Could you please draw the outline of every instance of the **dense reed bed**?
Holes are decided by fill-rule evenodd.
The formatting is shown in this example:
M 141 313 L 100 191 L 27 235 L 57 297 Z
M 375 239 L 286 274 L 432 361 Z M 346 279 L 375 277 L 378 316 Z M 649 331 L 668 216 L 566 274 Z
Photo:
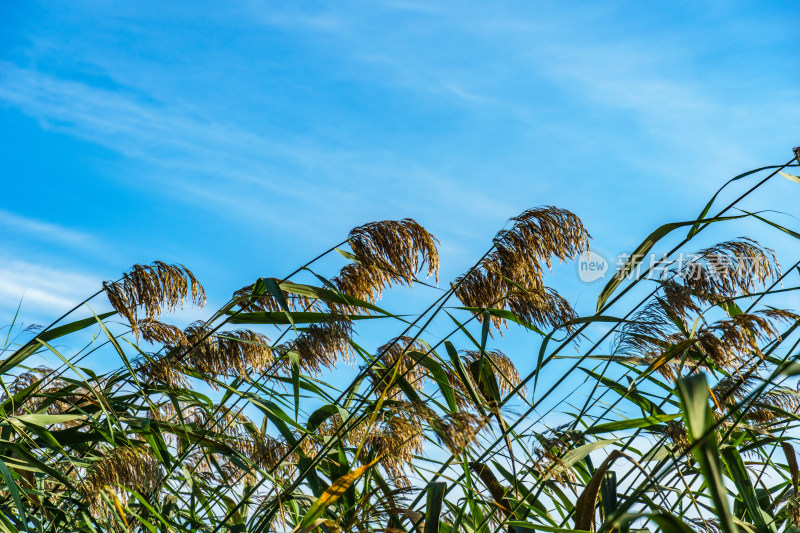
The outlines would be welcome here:
M 123 531 L 140 532 L 527 532 L 740 531 L 771 532 L 800 531 L 800 471 L 797 458 L 800 403 L 796 296 L 800 260 L 728 232 L 729 224 L 744 222 L 792 241 L 800 234 L 744 204 L 753 192 L 785 178 L 795 181 L 796 160 L 747 172 L 728 181 L 699 214 L 655 229 L 596 292 L 596 311 L 581 314 L 548 283 L 551 270 L 589 250 L 592 237 L 576 214 L 556 207 L 535 207 L 511 218 L 474 265 L 452 280 L 439 280 L 439 241 L 413 219 L 373 222 L 353 229 L 345 240 L 292 273 L 267 275 L 236 291 L 220 310 L 206 311 L 204 287 L 184 265 L 139 264 L 46 328 L 35 330 L 9 325 L 0 363 L 0 530 L 7 532 Z M 503 340 L 524 331 L 531 371 L 520 372 Z M 408 308 L 388 309 L 381 305 L 386 291 L 416 286 Z M 170 311 L 191 307 L 198 320 L 182 328 L 170 322 Z M 337 272 L 317 272 L 317 265 L 331 254 L 345 263 Z M 706 242 L 707 234 L 728 236 L 716 244 Z

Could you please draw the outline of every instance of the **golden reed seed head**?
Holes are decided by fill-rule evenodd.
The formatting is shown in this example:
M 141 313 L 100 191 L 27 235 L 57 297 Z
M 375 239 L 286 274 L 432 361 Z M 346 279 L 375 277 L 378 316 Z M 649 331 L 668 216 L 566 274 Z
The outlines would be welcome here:
M 570 304 L 553 289 L 548 287 L 539 290 L 512 290 L 507 299 L 508 307 L 516 316 L 529 323 L 541 327 L 559 328 L 564 327 L 571 328 L 571 322 L 575 317 L 575 313 Z
M 541 326 L 560 327 L 573 318 L 574 313 L 568 303 L 554 291 L 544 286 L 543 277 L 543 267 L 551 268 L 553 256 L 565 261 L 589 249 L 590 236 L 577 216 L 570 212 L 549 206 L 528 210 L 510 220 L 514 223 L 510 229 L 499 232 L 494 239 L 494 249 L 477 267 L 467 274 L 459 277 L 453 284 L 456 296 L 467 307 L 509 309 L 530 323 Z M 506 321 L 494 315 L 491 319 L 494 326 L 499 329 Z
M 19 402 L 14 403 L 14 413 L 19 415 L 33 413 L 60 414 L 73 413 L 78 414 L 83 409 L 100 404 L 92 389 L 98 390 L 102 398 L 102 389 L 107 386 L 107 380 L 103 378 L 93 378 L 83 386 L 60 378 L 50 378 L 55 370 L 42 366 L 17 375 L 7 387 L 12 396 L 29 387 L 31 391 Z M 53 424 L 53 428 L 64 429 L 81 425 L 83 421 L 77 420 Z M 0 396 L 0 402 L 8 400 L 8 395 L 4 391 Z
M 784 310 L 768 310 L 739 315 L 707 325 L 702 313 L 711 305 L 724 305 L 733 298 L 749 294 L 780 274 L 780 268 L 773 252 L 747 237 L 702 249 L 693 260 L 685 263 L 672 278 L 661 280 L 661 292 L 619 330 L 615 343 L 615 352 L 653 361 L 669 349 L 682 345 L 686 348 L 693 348 L 709 359 L 708 363 L 724 370 L 736 370 L 749 359 L 751 352 L 760 355 L 759 343 L 773 339 L 779 335 L 776 325 L 780 321 L 796 320 L 796 315 Z M 676 380 L 677 364 L 667 362 L 657 370 L 668 379 Z M 694 319 L 700 319 L 695 333 L 688 338 L 686 332 L 695 330 Z M 693 361 L 689 360 L 687 366 L 691 369 Z M 678 358 L 683 349 L 675 351 Z
M 424 366 L 417 364 L 415 360 L 409 356 L 409 352 L 428 353 L 429 349 L 421 340 L 405 336 L 401 336 L 378 348 L 377 354 L 384 368 L 374 366 L 369 370 L 370 380 L 374 386 L 380 383 L 379 392 L 389 385 L 391 391 L 388 395 L 391 399 L 403 396 L 396 382 L 391 381 L 393 375 L 402 376 L 416 390 L 421 390 L 429 378 L 429 372 Z
M 360 263 L 351 263 L 344 266 L 336 277 L 331 280 L 332 284 L 343 294 L 368 302 L 374 303 L 382 296 L 384 288 L 391 285 L 393 280 L 390 274 L 382 270 L 370 270 Z M 338 305 L 339 310 L 346 313 L 365 312 L 369 314 L 369 310 L 347 305 Z
M 384 289 L 395 284 L 411 286 L 420 272 L 426 271 L 427 276 L 434 275 L 438 284 L 439 258 L 436 239 L 420 225 L 412 219 L 405 219 L 398 221 L 386 221 L 374 222 L 354 228 L 350 233 L 348 242 L 358 261 L 345 265 L 330 282 L 343 294 L 373 303 L 382 296 Z M 368 312 L 363 309 L 352 306 L 338 304 L 332 307 L 343 313 Z
M 666 432 L 667 435 L 673 444 L 673 449 L 676 453 L 681 454 L 685 452 L 690 446 L 687 430 L 683 423 L 679 421 L 672 420 L 667 423 Z
M 697 334 L 698 344 L 701 350 L 716 365 L 730 372 L 736 371 L 749 361 L 752 353 L 764 358 L 758 343 L 775 339 L 779 337 L 778 323 L 791 320 L 797 320 L 797 315 L 788 311 L 773 309 L 769 309 L 750 313 L 743 313 L 730 318 L 718 321 L 710 326 L 699 329 Z
M 770 309 L 741 314 L 706 325 L 700 325 L 690 338 L 684 333 L 692 330 L 684 319 L 680 320 L 682 328 L 678 329 L 666 300 L 657 297 L 622 327 L 615 341 L 614 353 L 639 357 L 645 362 L 657 360 L 665 352 L 678 346 L 694 349 L 707 359 L 696 362 L 707 367 L 713 365 L 730 373 L 737 372 L 750 361 L 752 354 L 762 357 L 759 343 L 779 338 L 777 324 L 798 319 L 797 315 L 786 310 Z M 673 381 L 677 379 L 675 363 L 667 362 L 658 368 L 659 372 L 668 379 Z M 695 361 L 687 360 L 684 365 L 688 370 L 694 367 Z M 680 360 L 683 349 L 674 350 L 676 359 Z
M 551 268 L 551 258 L 554 256 L 563 261 L 572 258 L 589 249 L 590 236 L 577 216 L 569 211 L 550 206 L 528 209 L 521 214 L 510 219 L 514 224 L 511 229 L 499 232 L 494 240 L 497 249 L 506 253 L 512 261 L 529 261 L 541 271 L 540 262 Z
M 354 254 L 368 271 L 386 271 L 390 277 L 408 284 L 412 282 L 418 273 L 422 272 L 427 263 L 427 276 L 435 275 L 438 282 L 439 257 L 437 247 L 438 241 L 422 226 L 411 218 L 398 221 L 387 220 L 369 223 L 352 229 L 348 240 Z
M 706 302 L 715 303 L 752 292 L 758 287 L 780 275 L 780 268 L 773 250 L 762 247 L 754 240 L 741 236 L 739 240 L 724 242 L 699 251 L 695 259 L 685 263 L 679 277 L 692 295 Z
M 725 410 L 732 412 L 737 409 L 745 408 L 744 419 L 759 424 L 768 424 L 783 418 L 791 417 L 793 413 L 800 411 L 800 391 L 783 387 L 777 387 L 761 393 L 756 398 L 748 398 L 751 393 L 752 385 L 764 379 L 757 375 L 758 366 L 754 366 L 752 370 L 756 375 L 749 375 L 740 379 L 724 378 L 713 388 L 714 394 Z
M 457 456 L 464 452 L 467 446 L 475 442 L 479 433 L 487 424 L 487 419 L 483 417 L 464 411 L 448 414 L 443 417 L 436 417 L 430 421 L 440 442 L 447 447 L 452 454 Z
M 415 456 L 423 451 L 425 423 L 435 414 L 423 404 L 399 401 L 387 402 L 377 416 L 372 427 L 367 427 L 367 421 L 348 433 L 348 438 L 354 443 L 360 441 L 366 433 L 365 443 L 366 457 L 384 456 L 379 463 L 394 480 L 395 484 L 400 487 L 410 486 L 406 471 Z
M 138 311 L 143 311 L 146 318 L 157 318 L 165 311 L 169 312 L 183 306 L 187 300 L 194 305 L 203 306 L 206 301 L 205 291 L 190 270 L 182 265 L 169 265 L 157 260 L 151 265 L 136 265 L 117 282 L 104 282 L 103 285 L 110 302 L 117 312 L 129 321 L 134 333 L 138 335 Z
M 561 484 L 576 481 L 575 473 L 563 462 L 563 456 L 577 444 L 581 444 L 586 441 L 580 432 L 569 429 L 568 425 L 549 429 L 545 434 L 533 433 L 540 445 L 534 451 L 534 467 L 540 476 L 553 479 Z
M 502 351 L 493 350 L 484 352 L 484 357 L 494 370 L 498 383 L 498 387 L 503 394 L 508 394 L 516 388 L 522 382 L 518 371 L 512 361 Z M 465 351 L 463 356 L 468 367 L 473 363 L 480 360 L 481 356 L 480 351 Z M 527 390 L 524 386 L 517 392 L 523 399 Z
M 239 436 L 227 443 L 242 456 L 261 468 L 272 472 L 280 477 L 289 476 L 293 471 L 297 458 L 297 454 L 290 454 L 287 461 L 281 464 L 281 459 L 288 454 L 289 447 L 285 441 L 271 437 L 256 430 L 255 434 Z M 224 481 L 229 483 L 238 480 L 243 473 L 252 483 L 255 479 L 253 471 L 237 465 L 227 457 L 219 456 L 216 461 L 227 466 L 226 471 L 230 472 Z
M 149 360 L 144 358 L 138 361 L 136 367 L 137 374 L 145 381 L 165 384 L 175 387 L 185 387 L 187 383 L 185 372 L 195 372 L 209 378 L 243 376 L 253 372 L 261 374 L 269 368 L 274 359 L 273 349 L 266 336 L 246 329 L 220 332 L 209 335 L 209 331 L 203 322 L 195 322 L 179 335 L 173 335 L 177 342 L 167 353 Z
M 239 411 L 226 406 L 215 405 L 211 410 L 201 409 L 194 406 L 183 406 L 180 413 L 176 412 L 173 404 L 162 404 L 154 417 L 160 420 L 192 424 L 208 432 L 209 437 L 228 446 L 244 458 L 263 468 L 270 469 L 279 467 L 278 475 L 288 475 L 295 465 L 290 461 L 279 465 L 280 460 L 289 449 L 283 440 L 270 437 L 257 428 L 253 421 Z M 232 460 L 229 454 L 219 453 L 215 447 L 207 449 L 198 449 L 190 455 L 187 461 L 208 479 L 223 483 L 237 482 L 243 475 L 252 482 L 253 471 Z
M 107 485 L 116 490 L 116 485 L 138 492 L 145 496 L 154 490 L 159 478 L 159 463 L 146 449 L 138 447 L 117 447 L 107 451 L 102 458 L 94 463 L 79 488 L 82 495 L 91 502 L 95 502 L 101 492 Z
M 189 351 L 181 360 L 181 364 L 201 374 L 215 377 L 222 376 L 245 376 L 252 372 L 263 373 L 268 369 L 273 360 L 273 349 L 268 338 L 261 334 L 246 329 L 218 332 L 209 337 L 207 327 L 201 323 L 195 323 L 186 330 Z
M 187 339 L 183 331 L 178 327 L 161 322 L 153 318 L 144 318 L 137 321 L 136 329 L 144 341 L 156 344 L 171 346 L 177 346 L 184 345 Z
M 347 361 L 352 361 L 352 347 L 350 343 L 353 333 L 353 325 L 351 320 L 342 314 L 325 322 L 310 325 L 290 343 L 281 347 L 281 351 L 288 352 L 294 352 L 298 354 L 300 368 L 305 372 L 316 375 L 320 374 L 323 368 L 332 369 L 340 359 Z M 285 359 L 284 368 L 289 361 Z

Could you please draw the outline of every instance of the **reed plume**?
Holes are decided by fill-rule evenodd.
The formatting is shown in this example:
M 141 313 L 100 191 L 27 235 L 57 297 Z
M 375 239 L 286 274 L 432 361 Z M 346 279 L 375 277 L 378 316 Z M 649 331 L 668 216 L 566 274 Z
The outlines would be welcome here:
M 95 502 L 101 492 L 107 487 L 115 491 L 118 485 L 129 490 L 134 490 L 145 496 L 154 490 L 158 482 L 159 474 L 159 462 L 145 448 L 124 446 L 110 449 L 98 460 L 92 464 L 88 474 L 79 487 L 79 490 L 84 497 L 91 502 Z
M 387 393 L 390 398 L 395 398 L 402 394 L 393 376 L 401 376 L 416 390 L 420 391 L 429 378 L 429 372 L 425 367 L 417 363 L 417 359 L 413 358 L 410 354 L 416 354 L 418 358 L 428 352 L 428 347 L 420 340 L 405 336 L 400 336 L 378 348 L 378 355 L 382 368 L 374 364 L 369 370 L 369 375 L 373 384 L 380 391 L 387 387 L 391 390 Z
M 725 309 L 732 299 L 750 294 L 779 275 L 780 269 L 773 251 L 748 238 L 740 238 L 701 250 L 688 261 L 671 265 L 665 272 L 659 292 L 618 331 L 615 343 L 615 353 L 638 357 L 647 364 L 659 360 L 658 372 L 673 382 L 677 377 L 678 359 L 684 367 L 693 368 L 695 363 L 721 368 L 728 372 L 735 371 L 754 354 L 761 357 L 759 343 L 780 336 L 776 326 L 781 321 L 796 320 L 796 315 L 787 311 L 770 309 L 751 313 L 731 312 L 729 317 L 709 324 L 705 316 L 709 307 L 717 305 Z M 660 360 L 669 349 L 674 355 L 668 360 Z M 687 349 L 693 355 L 687 358 L 681 357 Z
M 351 438 L 355 440 L 366 434 L 364 441 L 364 448 L 367 452 L 367 457 L 382 457 L 379 463 L 393 479 L 395 484 L 400 487 L 407 487 L 411 485 L 407 475 L 407 469 L 416 455 L 423 451 L 425 423 L 432 415 L 431 410 L 422 404 L 396 401 L 386 405 L 377 416 L 373 425 L 369 427 L 363 424 L 353 429 Z
M 479 433 L 487 424 L 487 419 L 483 417 L 464 411 L 451 413 L 441 417 L 436 417 L 430 420 L 431 424 L 440 443 L 447 447 L 452 454 L 457 456 L 462 454 L 467 446 L 476 441 Z
M 781 273 L 774 250 L 762 247 L 755 241 L 746 237 L 741 237 L 737 240 L 724 242 L 701 250 L 679 268 L 677 275 L 692 295 L 707 303 L 718 303 L 734 297 L 751 293 L 758 287 L 775 278 Z
M 348 241 L 353 252 L 364 268 L 370 271 L 384 271 L 392 280 L 409 284 L 413 282 L 415 276 L 427 265 L 427 276 L 436 275 L 438 280 L 439 258 L 437 247 L 438 241 L 422 226 L 412 219 L 404 219 L 399 221 L 389 220 L 369 223 L 355 228 L 350 232 Z
M 29 390 L 20 401 L 12 403 L 14 415 L 18 415 L 42 413 L 49 414 L 55 414 L 78 413 L 93 406 L 101 406 L 102 394 L 99 399 L 92 391 L 92 387 L 104 388 L 107 384 L 107 380 L 99 377 L 92 379 L 84 384 L 59 378 L 50 378 L 54 373 L 53 369 L 45 366 L 41 366 L 19 374 L 14 379 L 6 388 L 10 396 L 3 392 L 0 396 L 0 402 L 4 402 L 24 390 Z M 82 421 L 78 420 L 61 422 L 53 425 L 54 428 L 63 429 L 80 425 Z
M 511 360 L 503 352 L 496 350 L 492 350 L 483 352 L 483 358 L 487 364 L 494 368 L 496 377 L 498 378 L 498 387 L 501 393 L 508 394 L 521 384 L 521 379 L 518 370 Z M 470 350 L 464 352 L 464 359 L 468 366 L 481 359 L 481 351 Z M 527 391 L 526 387 L 522 387 L 517 393 L 520 397 L 524 397 Z
M 185 345 L 187 341 L 185 333 L 179 328 L 175 326 L 161 322 L 153 318 L 145 318 L 137 321 L 137 329 L 140 335 L 143 340 L 150 343 L 171 346 Z
M 164 311 L 169 312 L 183 306 L 186 301 L 201 307 L 206 303 L 205 291 L 192 272 L 183 265 L 169 265 L 157 260 L 151 265 L 135 265 L 118 282 L 104 282 L 103 286 L 108 298 L 115 310 L 129 321 L 134 334 L 138 336 L 138 312 L 142 311 L 145 317 L 151 319 L 160 317 Z
M 566 425 L 548 430 L 545 434 L 533 433 L 540 445 L 534 451 L 533 467 L 543 479 L 552 479 L 560 483 L 566 483 L 573 482 L 577 479 L 574 473 L 568 465 L 563 462 L 563 456 L 577 444 L 583 443 L 584 439 L 580 432 L 570 429 Z
M 343 294 L 373 303 L 381 297 L 385 288 L 396 284 L 411 286 L 419 274 L 425 272 L 427 276 L 434 275 L 438 283 L 439 258 L 436 238 L 411 218 L 398 221 L 387 220 L 371 223 L 351 229 L 348 241 L 357 261 L 347 265 L 330 281 Z M 364 310 L 346 304 L 338 306 L 339 312 L 356 312 Z
M 494 249 L 470 272 L 457 278 L 453 284 L 456 296 L 467 307 L 509 309 L 525 321 L 538 326 L 561 327 L 573 317 L 574 313 L 568 303 L 553 290 L 545 287 L 543 279 L 544 267 L 551 269 L 553 256 L 563 261 L 572 258 L 589 249 L 589 235 L 579 218 L 569 211 L 548 206 L 530 209 L 511 219 L 512 227 L 498 233 L 494 239 Z M 505 323 L 505 319 L 492 315 L 490 319 L 497 329 Z
M 353 332 L 353 325 L 351 320 L 344 315 L 333 316 L 327 321 L 308 326 L 291 342 L 279 348 L 283 352 L 297 352 L 300 368 L 307 373 L 318 375 L 325 369 L 332 369 L 340 359 L 347 361 L 352 361 L 352 348 L 350 343 Z M 286 367 L 286 359 L 283 360 Z
M 170 327 L 166 328 L 168 340 L 176 340 L 176 345 L 169 347 L 166 353 L 160 356 L 140 359 L 136 367 L 138 375 L 145 381 L 165 384 L 177 387 L 186 386 L 185 372 L 194 372 L 206 378 L 211 382 L 217 377 L 246 376 L 252 372 L 261 374 L 269 368 L 274 359 L 273 349 L 268 338 L 262 334 L 247 329 L 219 332 L 212 334 L 203 322 L 197 321 L 178 334 Z

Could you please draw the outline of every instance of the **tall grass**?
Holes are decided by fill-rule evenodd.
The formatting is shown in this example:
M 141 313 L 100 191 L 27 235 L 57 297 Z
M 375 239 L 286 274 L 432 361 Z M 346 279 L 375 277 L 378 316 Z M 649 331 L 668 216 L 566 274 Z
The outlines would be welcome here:
M 791 175 L 791 162 L 750 171 L 730 180 L 697 217 L 656 228 L 597 293 L 596 312 L 582 315 L 548 283 L 550 268 L 589 250 L 591 236 L 576 214 L 554 207 L 536 207 L 510 219 L 471 268 L 451 281 L 439 283 L 438 241 L 414 220 L 375 222 L 353 229 L 344 241 L 284 277 L 263 277 L 240 289 L 218 311 L 202 313 L 206 295 L 200 282 L 183 265 L 137 265 L 47 328 L 36 331 L 10 326 L 0 361 L 0 484 L 0 531 L 402 532 L 581 531 L 800 531 L 800 484 L 796 446 L 800 393 L 797 387 L 800 316 L 789 307 L 800 265 L 744 236 L 699 246 L 711 226 L 722 235 L 733 221 L 746 220 L 792 239 L 800 235 L 742 204 L 752 192 Z M 534 358 L 532 371 L 521 373 L 503 349 L 506 332 L 524 332 Z M 419 287 L 407 305 L 429 298 L 420 309 L 383 309 L 382 295 L 399 286 Z M 204 319 L 179 328 L 164 317 L 182 306 L 193 306 Z M 346 264 L 337 272 L 317 272 L 321 259 L 339 254 Z M 734 201 L 721 205 L 719 198 L 738 186 Z M 105 304 L 112 310 L 96 315 L 91 309 Z

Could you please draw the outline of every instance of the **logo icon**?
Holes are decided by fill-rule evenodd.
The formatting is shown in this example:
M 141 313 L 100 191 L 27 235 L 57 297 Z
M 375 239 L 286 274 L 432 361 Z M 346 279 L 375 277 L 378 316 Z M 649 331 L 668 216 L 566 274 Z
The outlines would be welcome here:
M 587 251 L 581 253 L 578 259 L 578 274 L 581 281 L 588 283 L 595 281 L 604 277 L 608 269 L 608 262 L 600 255 L 591 251 Z

